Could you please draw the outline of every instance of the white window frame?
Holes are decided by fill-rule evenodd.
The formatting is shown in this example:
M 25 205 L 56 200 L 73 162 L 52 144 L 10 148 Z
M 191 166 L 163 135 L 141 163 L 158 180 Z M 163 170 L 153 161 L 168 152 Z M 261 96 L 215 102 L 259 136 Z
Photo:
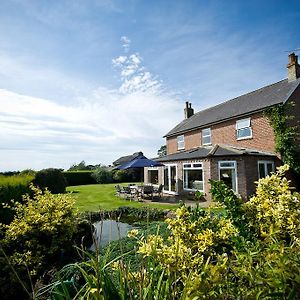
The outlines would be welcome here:
M 202 170 L 203 185 L 203 189 L 198 191 L 204 192 L 205 188 L 204 172 L 203 167 L 203 163 L 201 162 L 197 162 L 193 163 L 184 163 L 183 166 L 183 189 L 186 191 L 197 191 L 197 189 L 193 189 L 185 188 L 185 170 Z M 196 164 L 201 164 L 201 167 L 194 167 L 194 165 L 198 165 Z M 191 167 L 186 167 L 186 165 L 191 165 Z
M 209 127 L 210 128 L 206 128 L 202 129 L 202 145 L 209 145 L 213 144 L 211 142 L 211 128 Z M 210 142 L 208 143 L 204 143 L 204 138 L 205 138 L 208 137 L 210 138 Z M 204 134 L 204 130 L 209 130 L 209 134 L 204 135 L 203 132 Z
M 151 171 L 158 171 L 158 185 L 160 180 L 159 179 L 159 168 L 157 167 L 148 167 L 147 169 L 147 175 L 148 181 L 147 179 L 148 183 L 152 183 L 149 181 L 149 173 L 148 172 Z
M 248 118 L 240 119 L 236 121 L 236 139 L 239 140 L 249 139 L 253 137 L 251 123 L 251 119 L 250 117 Z M 250 128 L 250 135 L 248 136 L 242 137 L 238 137 L 238 131 L 242 129 L 246 129 L 244 128 Z M 250 124 L 247 126 L 240 127 L 239 124 L 243 122 L 246 122 Z
M 219 180 L 221 180 L 221 169 L 233 169 L 234 167 L 235 171 L 235 177 L 236 177 L 235 179 L 236 191 L 232 190 L 237 194 L 238 194 L 238 181 L 237 166 L 237 162 L 235 161 L 218 161 L 218 166 Z M 222 162 L 223 163 L 229 163 L 233 164 L 233 166 L 227 167 L 221 167 Z
M 275 166 L 274 161 L 268 160 L 260 160 L 257 162 L 258 174 L 258 179 L 261 179 L 259 169 L 259 164 L 264 164 L 265 174 L 267 174 L 267 164 L 272 164 L 272 172 L 276 171 L 275 170 Z
M 184 135 L 179 135 L 181 136 L 177 136 L 177 150 L 180 150 L 185 149 L 185 139 Z M 183 140 L 180 140 L 181 139 Z

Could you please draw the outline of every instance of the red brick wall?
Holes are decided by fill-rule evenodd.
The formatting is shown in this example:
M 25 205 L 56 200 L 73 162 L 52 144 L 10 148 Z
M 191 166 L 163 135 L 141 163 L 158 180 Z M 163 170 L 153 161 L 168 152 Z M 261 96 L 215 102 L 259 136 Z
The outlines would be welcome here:
M 175 152 L 179 151 L 177 149 L 177 138 L 175 137 L 171 137 L 166 139 L 167 150 L 167 154 L 177 153 Z
M 219 174 L 218 161 L 237 161 L 238 192 L 244 200 L 248 199 L 255 193 L 256 187 L 255 183 L 258 179 L 258 161 L 271 161 L 275 162 L 275 168 L 281 164 L 279 159 L 273 157 L 265 156 L 225 156 L 223 157 L 214 157 L 210 159 L 200 159 L 192 160 L 176 161 L 165 163 L 166 164 L 177 164 L 178 188 L 178 194 L 183 195 L 189 193 L 183 189 L 183 163 L 189 163 L 202 162 L 203 166 L 204 184 L 204 189 L 205 197 L 207 202 L 211 202 L 212 198 L 210 192 L 211 187 L 208 181 L 210 179 L 219 180 Z M 163 166 L 159 170 L 159 184 L 163 184 L 164 180 L 163 172 Z M 145 168 L 145 183 L 148 183 L 147 168 Z
M 178 150 L 177 147 L 177 137 L 175 137 L 167 138 L 167 153 L 170 154 L 185 150 L 187 150 L 201 146 L 201 132 L 200 130 L 196 130 L 184 134 L 185 140 L 185 149 L 181 150 Z
M 272 152 L 274 152 L 275 143 L 273 130 L 267 118 L 263 116 L 263 113 L 256 113 L 251 116 L 251 120 L 252 132 L 253 137 L 251 139 L 239 140 L 236 139 L 236 121 L 243 118 L 239 118 L 227 121 L 211 126 L 212 138 L 212 144 L 222 144 L 243 147 Z M 199 129 L 185 134 L 185 150 L 188 150 L 197 147 L 201 146 L 201 130 Z M 167 138 L 167 153 L 170 154 L 178 152 L 177 147 L 177 141 L 176 137 Z

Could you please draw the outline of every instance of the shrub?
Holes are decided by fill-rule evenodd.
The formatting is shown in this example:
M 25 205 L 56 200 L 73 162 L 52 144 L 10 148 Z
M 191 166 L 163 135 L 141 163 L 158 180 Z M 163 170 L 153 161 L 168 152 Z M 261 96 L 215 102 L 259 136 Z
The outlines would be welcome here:
M 288 242 L 293 241 L 298 238 L 300 238 L 300 194 L 291 190 L 289 181 L 284 177 L 284 173 L 288 170 L 288 165 L 281 166 L 276 173 L 259 180 L 255 195 L 250 200 L 246 205 L 247 210 L 251 225 L 254 227 L 261 238 L 266 239 L 274 238 L 287 241 Z
M 97 183 L 95 179 L 92 177 L 93 171 L 66 171 L 62 173 L 65 176 L 67 183 L 68 186 L 85 185 L 89 184 L 93 184 Z
M 65 178 L 60 170 L 58 169 L 48 168 L 50 169 L 45 169 L 37 172 L 33 183 L 41 189 L 45 190 L 46 187 L 50 192 L 55 194 L 60 193 L 64 193 L 66 190 L 67 183 Z
M 249 223 L 244 205 L 242 199 L 235 194 L 232 189 L 231 189 L 222 181 L 208 180 L 211 185 L 211 189 L 210 191 L 212 195 L 214 201 L 222 205 L 226 212 L 228 218 L 230 218 L 236 228 L 238 228 L 240 236 L 241 236 L 247 239 L 252 239 L 254 234 L 254 233 Z
M 92 176 L 96 181 L 98 183 L 111 183 L 113 182 L 112 173 L 111 171 L 104 167 L 99 167 L 93 172 Z
M 177 210 L 175 219 L 167 220 L 172 233 L 166 242 L 160 235 L 153 235 L 140 242 L 139 252 L 147 259 L 152 258 L 164 271 L 172 285 L 179 287 L 177 294 L 178 298 L 183 297 L 190 299 L 298 299 L 300 291 L 300 206 L 300 198 L 298 193 L 292 192 L 288 180 L 282 176 L 288 168 L 284 166 L 279 168 L 278 172 L 259 181 L 256 194 L 247 204 L 243 204 L 241 200 L 221 182 L 212 182 L 212 191 L 215 199 L 221 202 L 222 206 L 225 210 L 225 214 L 218 217 L 206 211 L 202 211 L 197 208 L 191 211 L 183 207 Z
M 123 170 L 115 170 L 117 171 L 113 172 L 113 180 L 116 182 L 127 182 L 131 181 L 128 179 L 131 179 L 127 172 Z
M 63 254 L 69 251 L 72 246 L 72 237 L 76 230 L 76 213 L 74 210 L 74 201 L 71 195 L 66 194 L 54 195 L 47 190 L 43 192 L 39 189 L 31 186 L 34 194 L 32 198 L 29 195 L 23 197 L 24 204 L 18 203 L 14 206 L 15 214 L 14 220 L 8 225 L 2 225 L 4 236 L 0 242 L 1 249 L 0 258 L 0 294 L 4 295 L 17 292 L 10 288 L 19 284 L 15 276 L 16 273 L 21 279 L 24 286 L 29 291 L 28 273 L 33 280 L 38 277 L 45 268 L 57 263 L 63 258 Z
M 168 228 L 171 230 L 171 234 L 165 243 L 161 236 L 153 235 L 148 237 L 148 239 L 141 242 L 139 252 L 145 256 L 153 256 L 159 264 L 168 271 L 170 276 L 176 275 L 185 280 L 190 276 L 196 276 L 206 264 L 209 259 L 217 260 L 217 254 L 223 251 L 229 253 L 232 243 L 232 239 L 239 233 L 230 220 L 218 216 L 206 211 L 199 209 L 195 211 L 189 211 L 184 205 L 180 208 L 176 210 L 176 219 L 167 219 Z

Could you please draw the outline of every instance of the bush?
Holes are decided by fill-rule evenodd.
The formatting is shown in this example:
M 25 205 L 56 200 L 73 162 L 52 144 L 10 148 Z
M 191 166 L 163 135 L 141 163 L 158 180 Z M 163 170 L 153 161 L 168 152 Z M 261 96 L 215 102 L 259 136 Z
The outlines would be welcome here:
M 62 260 L 64 256 L 68 257 L 67 252 L 71 251 L 73 234 L 76 232 L 76 218 L 77 214 L 74 210 L 74 201 L 71 195 L 66 194 L 54 195 L 46 190 L 43 192 L 39 189 L 31 186 L 34 194 L 32 198 L 27 195 L 23 197 L 24 204 L 18 203 L 14 206 L 15 214 L 14 220 L 8 225 L 2 225 L 4 236 L 0 242 L 0 295 L 7 295 L 7 299 L 12 299 L 8 294 L 18 292 L 11 287 L 20 285 L 15 275 L 18 274 L 27 290 L 30 290 L 29 286 L 28 275 L 30 275 L 32 280 L 36 279 L 46 269 Z
M 92 177 L 93 171 L 66 171 L 62 173 L 65 177 L 67 182 L 68 187 L 69 186 L 83 185 L 94 184 L 98 182 Z
M 111 183 L 113 182 L 112 173 L 111 171 L 104 167 L 99 167 L 93 172 L 92 176 L 96 181 L 98 183 Z
M 131 181 L 128 179 L 131 179 L 127 172 L 123 170 L 115 170 L 117 171 L 113 172 L 113 180 L 116 182 L 127 182 Z
M 300 294 L 300 194 L 292 192 L 287 179 L 282 176 L 287 169 L 284 165 L 276 173 L 259 180 L 256 195 L 246 204 L 221 182 L 212 182 L 212 192 L 215 198 L 221 205 L 225 211 L 224 215 L 216 216 L 208 211 L 204 211 L 197 208 L 190 211 L 184 206 L 176 211 L 176 218 L 167 220 L 171 233 L 169 238 L 165 240 L 159 235 L 153 235 L 144 240 L 140 237 L 140 247 L 138 252 L 148 259 L 153 259 L 164 271 L 167 280 L 171 281 L 171 285 L 177 286 L 177 297 L 185 296 L 189 299 L 298 299 Z
M 288 242 L 293 241 L 300 237 L 300 194 L 291 190 L 289 181 L 284 177 L 284 173 L 289 170 L 286 164 L 285 166 L 279 167 L 278 172 L 259 180 L 255 195 L 250 200 L 246 205 L 247 210 L 251 225 L 255 228 L 258 235 L 264 239 L 274 239 L 274 238 Z
M 56 194 L 60 193 L 64 193 L 66 190 L 67 183 L 65 178 L 60 170 L 58 169 L 48 168 L 50 169 L 45 169 L 37 172 L 34 180 L 33 183 L 41 189 L 44 190 L 47 188 L 50 192 Z

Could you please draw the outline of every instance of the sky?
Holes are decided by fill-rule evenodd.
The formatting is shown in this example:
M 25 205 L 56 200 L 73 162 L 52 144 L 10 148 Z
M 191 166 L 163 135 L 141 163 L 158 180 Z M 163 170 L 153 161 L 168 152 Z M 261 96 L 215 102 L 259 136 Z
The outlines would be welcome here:
M 194 109 L 198 111 L 287 77 L 286 69 L 288 52 L 300 48 L 300 2 L 291 0 L 242 1 L 238 0 L 216 1 L 188 0 L 84 0 L 1 0 L 0 14 L 0 171 L 21 170 L 29 168 L 37 170 L 50 167 L 66 168 L 83 160 L 88 164 L 110 164 L 121 156 L 141 151 L 148 157 L 155 157 L 158 149 L 166 142 L 162 136 L 182 120 L 185 101 L 190 101 Z

